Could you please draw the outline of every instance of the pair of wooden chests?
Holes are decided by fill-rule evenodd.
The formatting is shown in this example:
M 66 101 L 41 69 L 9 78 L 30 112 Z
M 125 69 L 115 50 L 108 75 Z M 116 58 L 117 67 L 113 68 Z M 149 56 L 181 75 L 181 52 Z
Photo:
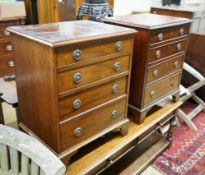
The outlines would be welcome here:
M 12 27 L 8 29 L 11 34 L 15 57 L 15 70 L 20 112 L 19 125 L 21 129 L 39 139 L 49 147 L 67 164 L 71 156 L 82 147 L 111 131 L 118 129 L 122 135 L 126 134 L 129 120 L 127 117 L 128 110 L 133 120 L 138 124 L 142 123 L 146 116 L 146 113 L 155 105 L 172 94 L 177 101 L 183 64 L 189 31 L 190 20 L 183 18 L 170 17 L 151 14 L 140 14 L 120 17 L 112 17 L 104 20 L 105 23 L 100 23 L 88 21 L 76 21 L 19 27 Z

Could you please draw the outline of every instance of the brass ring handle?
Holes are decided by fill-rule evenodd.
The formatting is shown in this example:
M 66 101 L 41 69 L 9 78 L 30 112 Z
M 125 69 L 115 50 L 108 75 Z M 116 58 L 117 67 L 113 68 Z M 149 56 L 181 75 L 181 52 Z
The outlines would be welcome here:
M 112 113 L 112 119 L 113 119 L 117 118 L 118 114 L 119 114 L 117 110 L 113 110 Z
M 8 66 L 10 67 L 14 67 L 15 66 L 14 61 L 8 61 Z
M 76 83 L 80 83 L 81 79 L 82 78 L 80 73 L 75 73 L 73 77 L 73 81 Z
M 74 51 L 73 54 L 73 58 L 75 61 L 79 61 L 81 58 L 81 51 L 78 49 Z
M 161 56 L 161 52 L 162 51 L 158 50 L 156 52 L 156 57 L 158 60 Z
M 122 50 L 123 46 L 122 42 L 120 41 L 118 41 L 115 46 L 116 51 L 118 51 Z
M 163 33 L 159 33 L 157 36 L 158 40 L 161 41 L 163 40 Z
M 75 137 L 80 137 L 82 134 L 82 129 L 83 128 L 79 127 L 75 129 L 73 134 L 74 134 Z
M 10 36 L 10 32 L 6 30 L 4 30 L 4 35 L 6 36 Z
M 181 51 L 182 47 L 181 43 L 178 43 L 177 46 L 177 50 L 180 51 Z
M 154 78 L 158 78 L 158 70 L 154 70 L 153 72 L 153 76 Z
M 153 98 L 156 96 L 156 92 L 155 91 L 151 91 L 150 93 L 150 97 Z
M 184 35 L 184 29 L 182 27 L 179 31 L 180 35 Z
M 113 93 L 117 93 L 119 91 L 119 87 L 116 83 L 114 86 L 113 84 L 112 91 Z
M 119 61 L 118 61 L 113 65 L 115 66 L 113 66 L 115 71 L 119 71 L 121 69 L 121 65 Z
M 12 45 L 6 45 L 6 50 L 8 51 L 12 51 L 13 47 L 12 49 Z
M 75 101 L 74 99 L 73 105 L 73 109 L 75 109 L 75 110 L 80 108 L 81 104 L 81 100 L 80 99 L 76 99 Z

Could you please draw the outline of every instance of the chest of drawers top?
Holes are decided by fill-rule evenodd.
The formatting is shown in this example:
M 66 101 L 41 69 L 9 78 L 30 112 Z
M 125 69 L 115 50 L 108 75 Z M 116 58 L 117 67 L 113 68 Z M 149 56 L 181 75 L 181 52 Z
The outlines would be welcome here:
M 120 24 L 123 25 L 135 28 L 149 29 L 150 30 L 159 29 L 167 27 L 171 27 L 184 24 L 190 23 L 192 20 L 186 18 L 182 18 L 169 16 L 160 15 L 145 13 L 141 14 L 122 16 L 110 17 L 104 20 L 110 23 Z
M 101 39 L 104 39 L 112 37 L 126 35 L 135 33 L 135 31 L 131 29 L 105 24 L 89 21 L 84 20 L 82 21 L 73 21 L 69 22 L 53 23 L 49 24 L 24 26 L 25 27 L 18 26 L 7 29 L 13 33 L 14 33 L 31 39 L 46 45 L 53 47 L 62 46 L 75 43 L 90 41 Z

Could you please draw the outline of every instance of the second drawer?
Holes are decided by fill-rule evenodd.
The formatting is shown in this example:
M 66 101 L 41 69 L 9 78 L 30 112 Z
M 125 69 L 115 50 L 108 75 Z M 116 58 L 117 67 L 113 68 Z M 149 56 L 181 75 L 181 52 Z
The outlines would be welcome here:
M 128 82 L 127 76 L 115 80 L 110 82 L 105 83 L 91 88 L 87 90 L 79 92 L 64 98 L 59 101 L 59 111 L 61 120 L 62 120 L 69 117 L 74 116 L 84 111 L 89 110 L 97 106 L 115 98 L 119 96 L 123 95 L 127 93 L 127 86 Z
M 145 89 L 144 96 L 144 100 L 143 105 L 145 106 L 166 95 L 175 90 L 179 87 L 179 85 L 181 78 L 181 72 L 180 74 L 176 74 L 166 79 L 161 81 L 162 82 L 158 82 L 154 85 L 150 86 Z
M 184 58 L 184 54 L 182 54 L 162 63 L 152 66 L 148 67 L 147 70 L 146 80 L 146 84 L 148 84 L 170 74 L 180 70 L 182 69 L 183 62 Z
M 156 62 L 157 61 L 161 61 L 161 60 L 166 58 L 167 57 L 177 54 L 181 53 L 179 52 L 184 52 L 186 49 L 187 40 L 186 39 L 184 40 L 179 41 L 164 45 L 159 47 L 151 48 L 148 54 L 148 63 Z
M 64 72 L 58 74 L 58 88 L 59 92 L 63 92 L 68 91 L 72 89 L 77 88 L 84 85 L 99 81 L 100 80 L 108 78 L 108 77 L 116 75 L 120 73 L 125 72 L 129 70 L 130 56 L 128 55 L 126 56 L 125 56 L 102 62 L 101 62 L 87 66 Z

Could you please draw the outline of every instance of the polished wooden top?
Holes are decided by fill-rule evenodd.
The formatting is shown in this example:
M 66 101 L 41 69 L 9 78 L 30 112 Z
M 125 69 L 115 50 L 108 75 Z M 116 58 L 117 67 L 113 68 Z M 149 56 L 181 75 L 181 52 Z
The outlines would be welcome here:
M 190 23 L 192 20 L 184 18 L 175 17 L 169 16 L 160 15 L 147 13 L 144 13 L 140 14 L 135 14 L 123 16 L 109 17 L 107 17 L 104 21 L 122 25 L 134 27 L 148 29 L 156 29 L 166 27 L 174 26 L 183 24 Z
M 77 43 L 79 42 L 99 39 L 111 37 L 115 36 L 132 34 L 136 32 L 135 30 L 127 28 L 112 25 L 84 20 L 82 21 L 74 21 L 55 23 L 46 24 L 38 25 L 20 26 L 10 27 L 7 29 L 11 32 L 37 41 L 38 42 L 48 45 L 52 47 L 73 43 Z

